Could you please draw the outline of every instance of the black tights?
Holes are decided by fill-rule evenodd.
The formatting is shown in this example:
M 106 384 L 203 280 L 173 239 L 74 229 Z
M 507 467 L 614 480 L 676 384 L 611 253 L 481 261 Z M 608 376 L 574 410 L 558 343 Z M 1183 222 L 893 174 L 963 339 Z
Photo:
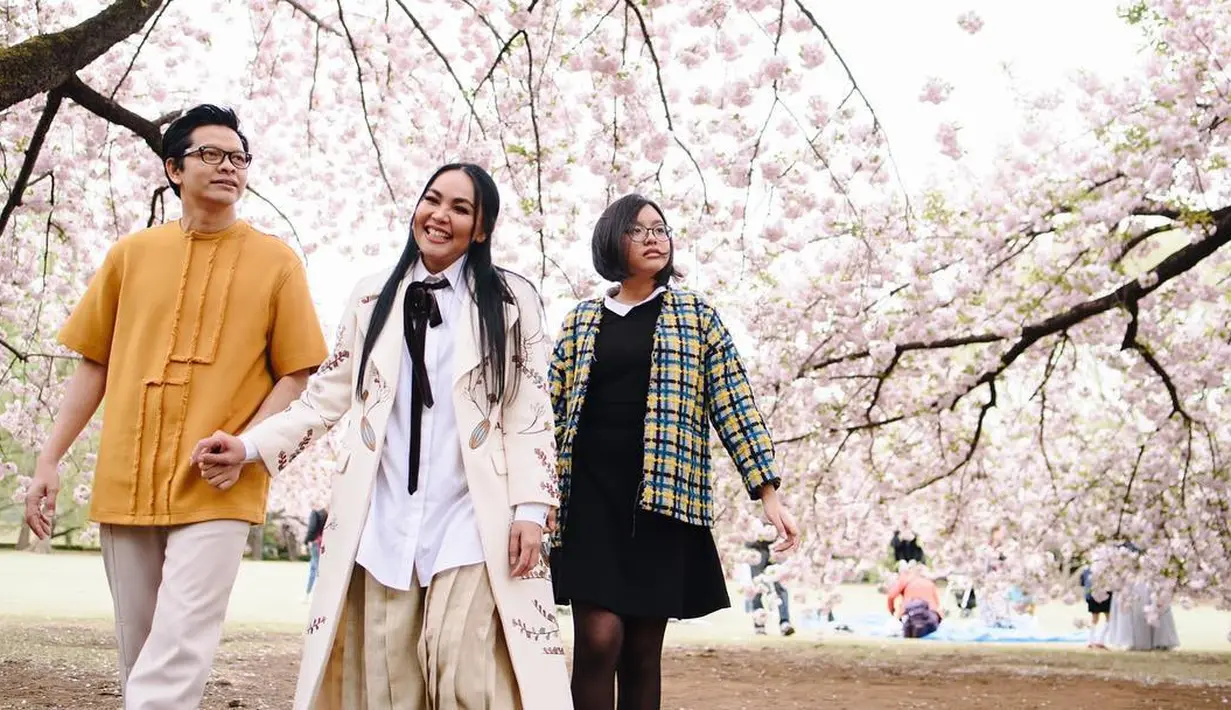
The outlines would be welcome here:
M 571 687 L 575 710 L 659 710 L 661 698 L 661 656 L 667 619 L 622 616 L 603 608 L 576 601 L 573 605 L 574 653 Z M 616 704 L 616 683 L 620 702 Z

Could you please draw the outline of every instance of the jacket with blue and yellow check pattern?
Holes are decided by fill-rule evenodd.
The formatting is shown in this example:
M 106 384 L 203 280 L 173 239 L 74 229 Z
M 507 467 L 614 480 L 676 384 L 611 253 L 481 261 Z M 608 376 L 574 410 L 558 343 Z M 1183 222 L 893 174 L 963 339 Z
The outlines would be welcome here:
M 658 512 L 695 525 L 713 525 L 708 418 L 735 463 L 752 498 L 759 499 L 758 489 L 766 483 L 778 486 L 780 480 L 775 470 L 773 445 L 763 417 L 756 406 L 749 380 L 732 340 L 715 309 L 694 293 L 667 289 L 655 328 L 645 425 L 643 478 L 638 502 L 642 509 Z M 560 527 L 554 540 L 557 545 L 567 518 L 573 447 L 585 401 L 596 336 L 602 317 L 603 299 L 581 301 L 566 318 L 550 366 L 550 382 L 555 418 L 560 494 Z

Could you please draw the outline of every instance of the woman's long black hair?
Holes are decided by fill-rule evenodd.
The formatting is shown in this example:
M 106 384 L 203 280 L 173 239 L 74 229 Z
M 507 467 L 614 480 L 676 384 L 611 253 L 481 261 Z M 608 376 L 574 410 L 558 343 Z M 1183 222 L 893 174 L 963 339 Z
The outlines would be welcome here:
M 505 304 L 515 302 L 503 271 L 492 264 L 491 247 L 495 226 L 500 209 L 500 196 L 494 180 L 481 166 L 468 163 L 452 163 L 440 167 L 427 182 L 419 199 L 420 203 L 436 178 L 447 171 L 462 170 L 473 183 L 481 231 L 487 237 L 481 241 L 471 239 L 465 259 L 462 276 L 473 284 L 473 297 L 479 313 L 479 338 L 483 367 L 488 368 L 489 392 L 500 401 L 516 389 L 517 373 L 512 373 L 512 387 L 505 387 L 510 377 L 506 371 Z M 382 288 L 371 316 L 360 359 L 357 393 L 362 396 L 365 370 L 372 350 L 390 315 L 399 286 L 419 258 L 412 217 L 409 239 L 392 273 Z M 520 333 L 514 332 L 514 361 L 521 362 L 524 358 Z

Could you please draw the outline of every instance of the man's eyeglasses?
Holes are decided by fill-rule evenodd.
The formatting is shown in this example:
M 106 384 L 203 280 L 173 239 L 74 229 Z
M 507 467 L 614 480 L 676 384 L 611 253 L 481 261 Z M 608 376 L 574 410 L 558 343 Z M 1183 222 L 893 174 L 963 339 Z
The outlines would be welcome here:
M 669 238 L 672 232 L 670 228 L 665 225 L 660 225 L 649 228 L 639 225 L 634 225 L 626 230 L 625 233 L 633 242 L 640 243 L 644 243 L 650 235 L 654 236 L 656 240 L 665 240 Z
M 220 165 L 227 158 L 236 169 L 245 170 L 249 167 L 252 161 L 252 154 L 245 151 L 227 151 L 213 147 L 203 147 L 184 153 L 181 157 L 196 155 L 207 165 Z

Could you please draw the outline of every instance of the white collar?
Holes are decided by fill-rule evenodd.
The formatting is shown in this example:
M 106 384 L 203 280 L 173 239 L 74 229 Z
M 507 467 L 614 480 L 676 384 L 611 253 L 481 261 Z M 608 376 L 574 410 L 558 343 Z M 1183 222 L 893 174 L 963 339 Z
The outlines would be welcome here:
M 411 274 L 412 281 L 422 281 L 432 276 L 442 277 L 448 280 L 449 285 L 447 290 L 456 290 L 462 283 L 462 270 L 467 256 L 463 255 L 447 267 L 440 274 L 432 274 L 424 264 L 421 256 L 416 262 Z
M 619 290 L 618 286 L 609 290 L 606 294 L 604 300 L 604 306 L 609 310 L 621 317 L 625 316 L 634 309 L 652 300 L 667 290 L 665 286 L 660 286 L 653 290 L 646 298 L 635 304 L 627 304 L 614 299 Z

